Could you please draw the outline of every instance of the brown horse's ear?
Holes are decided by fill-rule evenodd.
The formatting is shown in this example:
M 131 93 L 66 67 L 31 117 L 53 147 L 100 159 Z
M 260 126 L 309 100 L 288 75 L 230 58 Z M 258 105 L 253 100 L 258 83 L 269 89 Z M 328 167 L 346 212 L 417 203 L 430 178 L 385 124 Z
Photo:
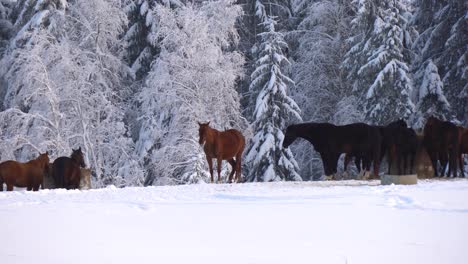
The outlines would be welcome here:
M 203 124 L 197 121 L 198 125 L 201 126 Z
M 48 155 L 49 155 L 48 151 L 47 150 L 45 154 Z
M 209 121 L 205 124 L 209 126 L 210 122 L 211 121 Z
M 79 147 L 78 151 L 82 152 L 81 151 L 81 147 Z

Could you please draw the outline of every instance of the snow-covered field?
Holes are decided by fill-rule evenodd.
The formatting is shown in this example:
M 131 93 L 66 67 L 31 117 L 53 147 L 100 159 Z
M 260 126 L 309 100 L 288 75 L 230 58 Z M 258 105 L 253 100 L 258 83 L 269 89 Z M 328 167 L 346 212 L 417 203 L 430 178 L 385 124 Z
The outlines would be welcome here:
M 114 187 L 85 191 L 45 190 L 36 193 L 21 191 L 0 193 L 0 263 L 251 263 L 320 263 L 359 263 L 468 263 L 468 180 L 450 181 L 421 181 L 416 186 L 379 186 L 377 181 L 301 182 L 257 183 L 233 185 L 213 184 L 118 189 Z

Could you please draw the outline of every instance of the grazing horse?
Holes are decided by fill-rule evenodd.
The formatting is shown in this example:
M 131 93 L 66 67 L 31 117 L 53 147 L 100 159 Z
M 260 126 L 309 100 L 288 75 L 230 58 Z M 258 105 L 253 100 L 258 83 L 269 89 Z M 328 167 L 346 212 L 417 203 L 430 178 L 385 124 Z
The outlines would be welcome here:
M 41 154 L 36 158 L 25 163 L 10 160 L 0 163 L 0 191 L 3 191 L 3 183 L 6 183 L 7 187 L 7 191 L 12 191 L 14 186 L 19 187 L 26 187 L 28 191 L 32 190 L 34 191 L 38 191 L 40 186 L 43 185 L 44 174 L 47 174 L 49 161 L 48 152 Z
M 212 184 L 214 182 L 213 173 L 213 166 L 212 159 L 217 158 L 217 167 L 218 177 L 217 182 L 220 182 L 222 160 L 227 160 L 232 167 L 232 170 L 229 176 L 229 183 L 233 182 L 232 181 L 233 174 L 236 173 L 236 182 L 241 182 L 241 162 L 242 156 L 245 146 L 245 139 L 241 132 L 235 129 L 231 129 L 224 131 L 219 131 L 210 127 L 209 123 L 199 123 L 199 143 L 204 146 L 203 148 L 208 162 Z
M 72 149 L 72 153 L 70 157 L 60 157 L 55 160 L 52 165 L 52 176 L 54 180 L 56 189 L 57 188 L 76 189 L 80 187 L 80 182 L 81 176 L 80 167 L 86 167 L 84 160 L 83 154 L 80 148 L 76 150 Z
M 380 154 L 379 163 L 381 163 L 387 151 L 390 147 L 392 141 L 393 135 L 394 130 L 400 128 L 406 128 L 407 126 L 406 122 L 402 119 L 398 120 L 390 123 L 385 126 L 372 126 L 377 128 L 380 134 Z M 351 159 L 355 156 L 355 164 L 357 168 L 359 173 L 361 172 L 361 163 L 365 171 L 370 171 L 371 160 L 367 159 L 360 153 L 350 153 L 346 154 L 344 162 L 344 171 L 347 172 L 347 167 Z
M 358 123 L 341 126 L 337 126 L 327 123 L 302 123 L 288 126 L 285 135 L 283 142 L 283 147 L 286 148 L 298 138 L 303 138 L 311 143 L 316 151 L 320 154 L 323 163 L 325 174 L 328 178 L 337 172 L 337 164 L 339 156 L 343 153 L 359 156 L 364 162 L 367 170 L 370 166 L 370 161 L 374 160 L 374 175 L 378 175 L 380 160 L 380 144 L 381 138 L 379 129 L 362 123 Z
M 393 135 L 391 140 L 389 141 L 388 150 L 389 148 L 388 159 L 388 174 L 391 174 L 392 164 L 396 158 L 396 164 L 398 175 L 402 175 L 408 172 L 413 173 L 414 162 L 415 160 L 418 147 L 418 140 L 415 132 L 412 128 L 402 127 L 395 127 L 392 131 Z M 408 166 L 408 158 L 410 162 Z M 409 170 L 406 169 L 409 168 Z
M 444 163 L 444 159 L 448 159 L 449 169 L 455 178 L 457 175 L 457 169 L 458 149 L 459 131 L 456 125 L 447 121 L 442 121 L 432 116 L 427 119 L 424 129 L 424 135 L 423 144 L 427 151 L 431 159 L 436 178 L 438 176 L 437 161 L 441 159 L 441 163 Z

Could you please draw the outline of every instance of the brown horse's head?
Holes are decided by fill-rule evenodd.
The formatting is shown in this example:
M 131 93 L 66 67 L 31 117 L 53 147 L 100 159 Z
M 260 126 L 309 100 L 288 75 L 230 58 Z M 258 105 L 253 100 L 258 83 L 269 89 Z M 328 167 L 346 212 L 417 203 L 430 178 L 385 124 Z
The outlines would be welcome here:
M 198 121 L 199 127 L 199 144 L 202 145 L 206 142 L 207 135 L 210 128 L 209 126 L 210 122 L 204 123 L 199 123 Z
M 40 167 L 43 168 L 44 172 L 44 173 L 48 174 L 49 168 L 49 160 L 48 151 L 44 152 L 46 153 L 40 153 L 40 154 L 36 159 L 36 161 L 38 161 Z
M 81 147 L 77 149 L 76 150 L 72 149 L 71 159 L 75 161 L 75 162 L 79 164 L 79 166 L 84 168 L 86 167 L 86 163 L 85 165 L 83 154 L 81 150 Z

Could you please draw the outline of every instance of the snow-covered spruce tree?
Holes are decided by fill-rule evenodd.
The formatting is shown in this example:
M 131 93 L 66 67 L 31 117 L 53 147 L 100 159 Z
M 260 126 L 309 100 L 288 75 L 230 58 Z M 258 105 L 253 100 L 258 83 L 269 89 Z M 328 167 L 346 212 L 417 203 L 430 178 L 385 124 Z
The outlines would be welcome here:
M 246 161 L 250 168 L 247 180 L 254 181 L 301 180 L 298 166 L 290 150 L 281 146 L 284 136 L 283 131 L 290 122 L 301 120 L 299 107 L 287 94 L 288 87 L 294 84 L 292 80 L 282 72 L 282 68 L 290 63 L 282 52 L 287 46 L 282 33 L 275 31 L 276 22 L 273 17 L 267 15 L 263 5 L 257 0 L 257 15 L 261 20 L 265 31 L 259 34 L 260 42 L 256 63 L 256 68 L 251 77 L 250 89 L 256 96 L 256 101 L 253 126 L 254 134 L 247 152 Z
M 11 47 L 20 47 L 26 44 L 31 33 L 41 28 L 41 26 L 45 27 L 50 32 L 51 32 L 61 27 L 61 25 L 56 23 L 58 21 L 50 18 L 59 13 L 63 15 L 68 5 L 68 0 L 18 0 L 12 12 L 11 17 L 14 22 L 13 27 L 14 27 L 15 35 L 10 44 Z
M 310 122 L 330 122 L 336 124 L 343 124 L 363 121 L 363 114 L 358 108 L 359 104 L 347 80 L 344 69 L 340 66 L 349 47 L 346 39 L 350 37 L 349 25 L 352 18 L 351 4 L 347 1 L 339 0 L 310 1 L 298 0 L 292 2 L 293 13 L 297 20 L 297 26 L 285 35 L 292 52 L 292 77 L 296 85 L 291 90 L 291 95 L 302 111 L 303 119 Z M 304 180 L 322 177 L 322 163 L 318 153 L 311 153 L 311 144 L 294 144 L 289 148 L 292 148 L 294 155 L 300 166 L 300 173 Z
M 126 43 L 125 48 L 124 59 L 129 65 L 134 79 L 139 80 L 146 76 L 150 70 L 151 63 L 155 58 L 158 52 L 158 47 L 153 45 L 158 43 L 151 43 L 150 38 L 151 28 L 155 22 L 152 10 L 156 3 L 160 3 L 173 8 L 178 7 L 182 5 L 181 1 L 175 0 L 163 1 L 165 0 L 125 0 L 125 9 L 128 19 L 128 26 L 124 38 Z
M 415 114 L 412 121 L 414 127 L 422 129 L 424 126 L 426 121 L 429 116 L 435 116 L 443 120 L 452 120 L 450 105 L 445 96 L 443 90 L 443 84 L 438 73 L 437 66 L 429 59 L 427 62 L 425 67 L 422 72 L 417 72 L 415 76 L 415 80 L 421 79 L 416 83 L 420 83 L 420 87 L 416 87 L 419 93 L 417 96 L 417 102 Z
M 209 180 L 209 176 L 204 153 L 198 142 L 198 122 L 211 121 L 210 125 L 216 129 L 237 128 L 243 130 L 246 126 L 240 111 L 239 97 L 235 89 L 235 84 L 240 75 L 244 60 L 240 53 L 232 50 L 239 39 L 234 26 L 237 18 L 241 15 L 241 8 L 230 0 L 220 0 L 194 4 L 172 9 L 158 4 L 154 11 L 154 16 L 157 21 L 152 29 L 152 39 L 162 50 L 153 65 L 145 86 L 139 95 L 142 111 L 141 115 L 142 123 L 136 149 L 140 159 L 144 160 L 148 174 L 145 184 L 169 184 L 190 183 Z
M 408 119 L 414 110 L 414 105 L 411 100 L 412 84 L 408 64 L 410 60 L 409 49 L 411 45 L 412 33 L 407 24 L 408 13 L 403 0 L 379 1 L 357 0 L 352 3 L 356 5 L 357 17 L 352 21 L 356 35 L 349 39 L 354 44 L 347 54 L 343 66 L 349 71 L 348 78 L 352 83 L 354 92 L 360 101 L 368 122 L 375 124 L 386 124 L 398 118 Z
M 442 93 L 447 99 L 451 107 L 450 116 L 444 118 L 453 119 L 453 115 L 466 126 L 468 125 L 468 103 L 467 105 L 468 97 L 467 63 L 468 50 L 465 45 L 468 41 L 468 34 L 466 34 L 467 22 L 468 20 L 466 16 L 467 10 L 466 1 L 460 0 L 432 1 L 419 1 L 415 1 L 416 9 L 412 23 L 420 33 L 414 44 L 412 49 L 415 54 L 415 59 L 413 65 L 413 71 L 420 76 L 425 72 L 430 63 L 434 64 L 441 79 L 443 84 Z M 415 87 L 423 87 L 422 83 L 424 79 L 420 77 L 415 79 Z M 417 95 L 422 92 L 415 91 L 415 99 L 418 99 Z M 416 113 L 417 116 L 425 115 L 425 113 Z

